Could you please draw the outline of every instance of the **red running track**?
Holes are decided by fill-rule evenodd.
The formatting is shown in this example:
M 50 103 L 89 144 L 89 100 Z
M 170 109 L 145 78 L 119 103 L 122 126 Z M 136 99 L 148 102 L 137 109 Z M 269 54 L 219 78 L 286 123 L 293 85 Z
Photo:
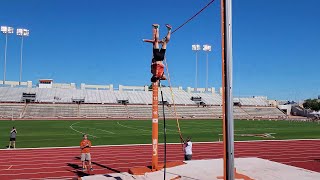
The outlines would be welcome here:
M 45 149 L 30 149 L 0 150 L 0 180 L 15 179 L 41 179 L 45 178 L 50 179 L 58 178 L 63 179 L 76 179 L 77 177 L 87 175 L 80 171 L 81 163 L 78 156 L 80 152 L 78 148 L 49 148 Z M 265 141 L 235 142 L 235 157 L 257 157 L 285 164 L 303 168 L 314 171 L 320 172 L 320 140 L 294 140 L 290 141 Z M 94 147 L 91 150 L 93 161 L 94 174 L 104 174 L 120 172 L 127 172 L 129 168 L 133 167 L 150 165 L 152 149 L 150 145 L 137 145 L 133 146 L 116 146 Z M 223 152 L 221 143 L 194 143 L 193 148 L 193 160 L 204 159 L 222 158 Z M 171 144 L 167 146 L 167 161 L 176 161 L 183 160 L 183 153 L 181 145 L 177 144 Z M 163 146 L 159 146 L 159 151 L 163 152 Z M 163 156 L 161 153 L 159 159 L 162 160 Z

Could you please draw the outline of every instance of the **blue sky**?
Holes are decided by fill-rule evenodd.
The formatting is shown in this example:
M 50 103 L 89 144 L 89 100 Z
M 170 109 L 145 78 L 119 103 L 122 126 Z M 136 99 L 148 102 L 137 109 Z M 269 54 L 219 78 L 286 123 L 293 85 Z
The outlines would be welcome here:
M 30 36 L 24 42 L 24 62 L 23 81 L 30 80 L 35 82 L 41 78 L 52 78 L 55 82 L 99 84 L 146 85 L 150 84 L 150 61 L 152 53 L 151 44 L 142 43 L 141 38 L 151 38 L 151 23 L 159 23 L 161 36 L 165 36 L 164 24 L 169 23 L 174 27 L 178 26 L 207 4 L 210 0 L 164 0 L 160 1 L 148 0 L 133 1 L 73 0 L 12 0 L 1 1 L 0 12 L 0 25 L 7 25 L 17 28 L 22 27 L 30 29 Z M 234 96 L 264 95 L 270 98 L 295 100 L 318 96 L 320 92 L 320 79 L 318 75 L 320 63 L 320 33 L 319 13 L 320 1 L 316 0 L 301 1 L 295 0 L 233 0 Z M 209 86 L 221 87 L 221 56 L 220 1 L 216 0 L 209 8 L 188 24 L 174 34 L 168 46 L 167 57 L 173 86 L 181 86 L 186 87 L 195 85 L 195 55 L 191 49 L 191 45 L 197 43 L 202 45 L 207 43 L 213 45 L 213 50 L 209 55 Z M 8 42 L 7 71 L 7 80 L 19 80 L 20 39 L 14 35 L 10 35 Z M 205 87 L 206 74 L 205 67 L 206 53 L 199 52 L 199 72 L 198 87 Z M 0 39 L 0 72 L 2 80 L 5 37 L 1 34 Z

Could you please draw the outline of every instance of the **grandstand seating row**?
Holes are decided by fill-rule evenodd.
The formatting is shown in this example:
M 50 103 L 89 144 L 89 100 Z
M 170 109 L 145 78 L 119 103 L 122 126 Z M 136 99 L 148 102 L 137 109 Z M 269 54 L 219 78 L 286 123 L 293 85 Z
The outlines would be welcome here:
M 92 118 L 115 119 L 151 119 L 152 105 L 110 105 L 88 104 L 39 104 L 35 103 L 29 104 L 0 103 L 0 118 L 10 118 L 14 119 L 21 118 L 29 119 L 64 118 Z M 222 110 L 221 106 L 180 106 L 164 106 L 165 114 L 167 118 L 174 118 L 176 111 L 178 118 L 199 119 L 205 119 L 220 118 L 222 115 Z M 234 116 L 237 118 L 253 118 L 257 117 L 262 118 L 274 118 L 283 117 L 286 115 L 278 109 L 273 107 L 242 107 L 234 106 Z M 159 117 L 162 118 L 162 106 L 159 105 Z
M 21 102 L 22 97 L 22 93 L 36 93 L 36 98 L 35 102 L 42 103 L 72 103 L 74 99 L 84 99 L 84 103 L 107 104 L 115 104 L 122 100 L 126 100 L 130 104 L 138 104 L 143 105 L 152 104 L 152 91 L 130 91 L 102 90 L 80 89 L 70 89 L 52 88 L 48 89 L 40 88 L 26 88 L 0 87 L 0 102 Z M 192 97 L 201 97 L 202 102 L 208 105 L 222 105 L 222 98 L 220 94 L 210 93 L 189 93 L 181 89 L 177 88 L 173 88 L 174 100 L 175 104 L 182 105 L 196 105 L 196 102 L 191 100 Z M 251 98 L 235 98 L 235 102 L 240 102 L 241 105 L 248 106 L 268 106 L 267 100 L 262 98 L 256 97 Z M 167 88 L 161 88 L 163 92 L 164 100 L 168 102 L 169 104 L 173 104 L 173 102 L 171 94 L 170 89 L 166 87 Z M 160 92 L 159 94 L 159 100 L 160 98 Z

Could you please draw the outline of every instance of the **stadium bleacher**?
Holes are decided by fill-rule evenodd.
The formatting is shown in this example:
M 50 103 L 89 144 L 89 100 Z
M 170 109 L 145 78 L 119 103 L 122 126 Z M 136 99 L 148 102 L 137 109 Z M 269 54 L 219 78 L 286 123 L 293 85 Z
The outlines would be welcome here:
M 122 118 L 126 119 L 129 118 L 128 115 L 128 113 L 126 109 L 126 106 L 122 105 L 89 105 L 83 104 L 85 105 L 80 105 L 79 111 L 80 117 L 84 118 L 108 118 L 113 119 Z
M 15 118 L 20 118 L 21 114 L 23 111 L 25 105 L 23 104 L 9 104 L 3 103 L 5 104 L 0 104 L 0 118 L 8 119 Z
M 22 118 L 64 118 L 77 117 L 78 115 L 78 106 L 74 104 L 27 104 L 25 110 L 25 112 L 23 112 Z
M 93 118 L 126 119 L 130 118 L 139 119 L 149 119 L 151 116 L 152 92 L 145 90 L 132 91 L 128 90 L 82 89 L 46 88 L 12 87 L 0 87 L 0 118 L 24 118 L 28 119 L 37 118 Z M 203 92 L 197 93 L 184 91 L 182 88 L 172 88 L 177 116 L 181 118 L 196 119 L 221 118 L 222 114 L 222 98 L 220 94 L 210 92 L 208 93 Z M 272 118 L 285 116 L 283 112 L 274 107 L 269 107 L 266 98 L 262 97 L 249 97 L 244 98 L 234 98 L 234 102 L 241 106 L 234 106 L 234 116 L 237 118 L 246 118 L 255 117 Z M 166 101 L 165 110 L 165 114 L 167 118 L 175 118 L 175 113 L 170 88 L 166 87 L 162 87 L 164 101 Z M 22 104 L 22 93 L 36 93 L 36 98 L 35 103 Z M 159 104 L 159 117 L 162 118 L 162 106 Z M 83 98 L 83 102 L 75 101 Z M 159 92 L 159 100 L 161 98 Z
M 30 93 L 36 93 L 36 101 L 41 103 L 46 102 L 51 103 L 55 102 L 60 103 L 71 103 L 73 99 L 84 99 L 85 103 L 104 104 L 118 103 L 118 100 L 128 100 L 130 104 L 152 104 L 152 91 L 122 91 L 104 90 L 82 89 L 72 89 L 52 88 L 48 89 L 42 88 L 20 88 L 4 87 L 0 87 L 0 102 L 21 102 L 21 97 L 23 92 Z M 222 98 L 220 94 L 212 93 L 189 93 L 183 90 L 176 88 L 172 88 L 173 91 L 175 104 L 182 105 L 196 105 L 196 103 L 190 99 L 193 97 L 201 97 L 203 103 L 209 105 L 222 105 Z M 252 97 L 250 98 L 233 98 L 238 102 L 245 106 L 269 106 L 266 100 L 259 97 Z M 173 104 L 170 88 L 165 87 L 161 88 L 163 92 L 164 100 L 168 102 L 169 104 Z
M 13 118 L 38 119 L 55 118 L 91 118 L 114 119 L 150 119 L 152 106 L 148 105 L 122 105 L 114 104 L 112 105 L 92 104 L 27 104 L 0 104 L 0 118 L 6 118 L 4 119 Z M 177 118 L 194 119 L 204 119 L 221 118 L 222 114 L 222 110 L 221 106 L 185 106 L 177 105 L 176 108 Z M 273 107 L 240 107 L 234 106 L 234 115 L 236 119 L 255 118 L 274 118 L 283 117 L 286 115 L 278 109 Z M 166 118 L 175 119 L 174 107 L 172 106 L 165 106 L 165 112 Z M 162 118 L 162 106 L 159 106 L 159 117 Z
M 272 107 L 242 107 L 242 110 L 246 112 L 249 116 L 254 117 L 256 117 L 271 118 L 280 116 L 283 117 L 286 115 L 283 112 L 276 108 Z

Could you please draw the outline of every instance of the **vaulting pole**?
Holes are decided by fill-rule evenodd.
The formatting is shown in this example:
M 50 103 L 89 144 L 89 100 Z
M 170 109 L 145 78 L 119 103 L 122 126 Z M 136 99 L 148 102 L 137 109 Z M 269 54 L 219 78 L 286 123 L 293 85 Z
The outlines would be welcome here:
M 159 81 L 152 83 L 152 90 L 153 94 L 152 103 L 152 146 L 153 150 L 152 155 L 152 171 L 154 171 L 158 170 L 158 85 Z
M 223 133 L 224 155 L 224 180 L 234 180 L 234 130 L 233 107 L 232 82 L 232 0 L 221 0 L 221 18 L 222 48 L 222 85 L 223 91 L 222 95 L 223 107 L 222 111 L 223 115 Z

